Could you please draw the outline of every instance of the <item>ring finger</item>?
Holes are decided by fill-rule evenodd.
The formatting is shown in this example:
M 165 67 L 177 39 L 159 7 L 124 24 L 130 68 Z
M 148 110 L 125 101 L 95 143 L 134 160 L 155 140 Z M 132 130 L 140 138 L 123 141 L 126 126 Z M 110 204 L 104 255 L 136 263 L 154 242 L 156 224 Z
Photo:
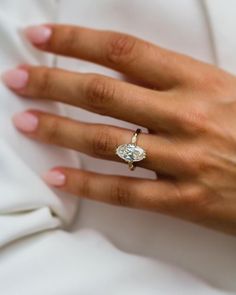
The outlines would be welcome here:
M 66 148 L 70 148 L 90 155 L 94 157 L 116 161 L 120 160 L 115 151 L 118 146 L 131 141 L 132 131 L 112 126 L 97 124 L 82 123 L 71 119 L 33 110 L 15 115 L 13 120 L 17 128 L 33 139 L 39 140 L 47 143 L 61 146 Z M 136 163 L 139 166 L 156 171 L 161 174 L 173 176 L 178 176 L 186 172 L 187 166 L 184 159 L 185 149 L 180 147 L 177 143 L 174 144 L 169 140 L 161 136 L 142 133 L 138 138 L 138 145 L 146 151 L 147 155 L 146 159 Z

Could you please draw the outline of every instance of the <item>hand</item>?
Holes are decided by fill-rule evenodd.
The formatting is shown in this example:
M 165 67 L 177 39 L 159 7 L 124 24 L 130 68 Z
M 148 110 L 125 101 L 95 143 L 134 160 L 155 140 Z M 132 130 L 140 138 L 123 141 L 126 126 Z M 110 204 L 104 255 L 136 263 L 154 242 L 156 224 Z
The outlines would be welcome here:
M 229 74 L 215 67 L 195 60 L 189 57 L 166 50 L 149 43 L 124 34 L 60 25 L 49 25 L 38 27 L 31 27 L 26 32 L 29 39 L 38 49 L 70 57 L 79 58 L 103 65 L 123 73 L 139 83 L 137 85 L 100 75 L 75 73 L 63 70 L 29 66 L 10 71 L 4 75 L 4 81 L 15 92 L 25 97 L 57 101 L 137 124 L 151 130 L 149 134 L 140 134 L 138 144 L 147 151 L 147 158 L 137 164 L 157 172 L 158 180 L 141 179 L 130 177 L 97 174 L 67 167 L 56 167 L 43 176 L 47 183 L 72 194 L 113 204 L 165 213 L 236 235 L 236 78 Z M 13 120 L 17 128 L 30 138 L 72 149 L 97 157 L 115 161 L 121 161 L 115 152 L 118 145 L 130 142 L 133 131 L 112 126 L 96 124 L 88 124 L 33 109 L 14 116 Z

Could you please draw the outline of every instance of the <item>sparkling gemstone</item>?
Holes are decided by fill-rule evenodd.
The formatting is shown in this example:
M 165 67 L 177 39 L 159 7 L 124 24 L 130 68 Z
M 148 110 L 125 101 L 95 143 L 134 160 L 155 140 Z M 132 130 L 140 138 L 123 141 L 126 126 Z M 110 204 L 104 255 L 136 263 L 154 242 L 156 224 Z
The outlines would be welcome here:
M 140 147 L 133 144 L 126 144 L 119 146 L 116 151 L 116 153 L 119 157 L 128 162 L 135 162 L 143 160 L 146 156 L 146 152 Z

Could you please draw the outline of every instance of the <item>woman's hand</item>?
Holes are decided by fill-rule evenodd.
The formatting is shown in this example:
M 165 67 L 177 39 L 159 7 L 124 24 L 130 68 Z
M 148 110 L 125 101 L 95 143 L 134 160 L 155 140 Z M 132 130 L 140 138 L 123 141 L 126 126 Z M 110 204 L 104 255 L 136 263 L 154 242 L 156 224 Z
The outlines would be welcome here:
M 127 75 L 141 86 L 95 74 L 81 74 L 58 69 L 28 66 L 5 73 L 4 81 L 15 92 L 25 97 L 58 101 L 89 110 L 93 112 L 131 122 L 149 129 L 151 134 L 140 134 L 138 144 L 147 151 L 147 157 L 139 165 L 156 172 L 159 177 L 155 180 L 98 174 L 64 167 L 56 167 L 43 176 L 47 183 L 73 194 L 113 204 L 154 211 L 169 214 L 230 233 L 236 234 L 236 78 L 221 70 L 183 55 L 171 52 L 139 39 L 119 33 L 100 31 L 76 27 L 56 25 L 29 28 L 26 33 L 29 39 L 38 49 L 71 57 L 83 59 L 114 69 Z M 130 142 L 133 131 L 107 125 L 89 124 L 34 110 L 15 115 L 13 120 L 17 128 L 31 138 L 83 152 L 92 156 L 114 161 L 121 161 L 114 151 L 119 145 Z

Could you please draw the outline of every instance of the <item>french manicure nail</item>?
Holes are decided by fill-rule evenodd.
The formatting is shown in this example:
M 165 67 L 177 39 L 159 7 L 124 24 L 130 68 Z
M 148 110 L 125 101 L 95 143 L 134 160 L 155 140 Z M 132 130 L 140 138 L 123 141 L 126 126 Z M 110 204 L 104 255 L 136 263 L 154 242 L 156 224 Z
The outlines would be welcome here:
M 44 181 L 48 184 L 52 186 L 61 186 L 65 184 L 66 178 L 66 177 L 62 172 L 54 170 L 53 170 L 46 172 L 42 177 Z
M 25 29 L 25 34 L 27 38 L 28 38 L 30 42 L 36 45 L 41 45 L 46 43 L 50 38 L 52 34 L 52 30 L 50 27 L 44 26 L 32 26 Z
M 3 82 L 10 88 L 14 89 L 15 90 L 19 90 L 25 87 L 26 86 L 29 79 L 29 74 L 27 70 L 25 69 L 14 69 L 6 72 L 2 75 Z
M 36 130 L 38 126 L 38 118 L 34 115 L 32 113 L 26 112 L 22 112 L 24 113 L 18 113 L 13 116 L 13 122 L 17 129 L 24 132 L 32 132 Z

